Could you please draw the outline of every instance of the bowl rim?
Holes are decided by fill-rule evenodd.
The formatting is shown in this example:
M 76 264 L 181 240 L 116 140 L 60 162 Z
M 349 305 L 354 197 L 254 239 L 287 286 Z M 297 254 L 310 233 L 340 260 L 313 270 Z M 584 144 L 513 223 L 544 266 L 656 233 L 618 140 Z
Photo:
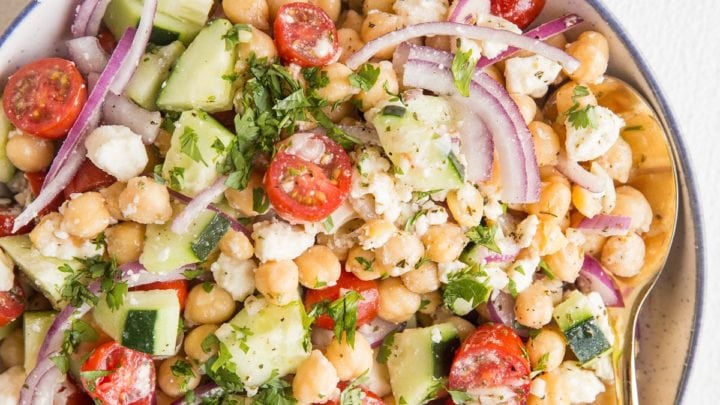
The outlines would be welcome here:
M 677 391 L 675 402 L 680 404 L 685 395 L 688 381 L 693 369 L 699 336 L 699 330 L 703 316 L 706 269 L 705 235 L 701 202 L 699 198 L 697 186 L 693 173 L 695 172 L 685 142 L 681 136 L 681 127 L 663 89 L 658 82 L 652 69 L 647 62 L 643 54 L 635 44 L 629 34 L 612 12 L 606 7 L 602 0 L 586 0 L 609 26 L 630 53 L 658 103 L 660 115 L 665 118 L 674 146 L 680 159 L 678 163 L 682 168 L 683 180 L 687 187 L 689 209 L 696 240 L 695 247 L 695 254 L 697 278 L 695 295 L 694 317 L 690 334 L 690 341 L 685 360 L 682 374 Z M 43 0 L 30 0 L 29 4 L 13 19 L 4 32 L 0 33 L 0 48 L 9 40 L 16 29 L 29 14 L 40 4 Z

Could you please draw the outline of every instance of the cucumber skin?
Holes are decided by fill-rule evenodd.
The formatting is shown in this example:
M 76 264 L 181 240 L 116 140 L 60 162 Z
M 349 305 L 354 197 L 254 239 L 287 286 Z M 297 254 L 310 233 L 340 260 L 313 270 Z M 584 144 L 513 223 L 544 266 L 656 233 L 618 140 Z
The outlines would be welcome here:
M 141 60 L 125 91 L 126 95 L 143 108 L 153 111 L 157 109 L 156 100 L 159 94 L 162 84 L 168 77 L 172 66 L 185 49 L 181 41 L 175 41 L 165 46 L 146 53 Z
M 153 29 L 151 33 L 150 41 L 155 44 L 162 45 L 166 45 L 176 40 L 179 40 L 187 45 L 193 40 L 205 23 L 199 24 L 180 19 L 166 13 L 163 10 L 162 4 L 159 4 L 155 17 Z M 137 27 L 142 9 L 142 2 L 139 0 L 112 0 L 106 10 L 103 21 L 117 40 L 122 36 L 128 26 Z
M 153 310 L 130 310 L 128 312 L 124 327 L 121 336 L 121 344 L 131 349 L 146 353 L 153 353 L 154 349 L 154 340 L 148 337 L 148 330 L 154 330 L 156 325 L 158 312 Z
M 24 352 L 24 364 L 25 370 L 31 370 L 36 366 L 38 354 L 47 333 L 57 314 L 55 311 L 28 311 L 23 314 Z
M 191 248 L 197 257 L 202 261 L 206 260 L 215 249 L 222 238 L 227 232 L 230 226 L 230 221 L 222 215 L 216 214 L 202 232 L 195 242 L 192 243 Z
M 0 108 L 0 182 L 9 182 L 12 178 L 16 171 L 16 169 L 7 157 L 7 153 L 6 149 L 9 133 L 13 127 L 2 108 Z

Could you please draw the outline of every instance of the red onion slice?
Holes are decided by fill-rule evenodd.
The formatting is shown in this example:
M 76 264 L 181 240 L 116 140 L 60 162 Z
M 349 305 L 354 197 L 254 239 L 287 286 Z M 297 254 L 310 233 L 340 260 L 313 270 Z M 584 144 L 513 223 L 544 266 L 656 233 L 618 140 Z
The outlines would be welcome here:
M 110 86 L 110 90 L 117 95 L 122 94 L 126 86 L 129 82 L 136 68 L 144 53 L 151 34 L 158 0 L 144 0 L 144 3 L 135 38 L 125 56 L 119 69 Z
M 602 298 L 606 306 L 611 307 L 624 307 L 623 295 L 614 279 L 608 273 L 596 259 L 586 254 L 583 265 L 576 283 L 578 287 L 583 293 L 587 293 L 593 291 L 598 293 Z
M 36 403 L 33 400 L 37 391 L 45 392 L 45 389 L 39 390 L 39 385 L 45 375 L 53 369 L 58 369 L 53 362 L 48 356 L 39 361 L 33 370 L 28 374 L 21 390 L 18 405 L 32 405 Z
M 224 390 L 216 384 L 211 382 L 195 388 L 194 393 L 196 398 L 202 401 L 203 398 L 211 398 L 216 396 L 224 392 Z M 200 402 L 189 402 L 183 397 L 174 401 L 171 405 L 193 405 Z
M 171 230 L 177 234 L 183 234 L 187 232 L 189 226 L 196 217 L 205 209 L 219 196 L 228 188 L 225 182 L 227 178 L 226 176 L 222 176 L 215 181 L 212 185 L 201 192 L 190 201 L 182 212 L 176 217 L 171 225 Z
M 492 173 L 494 143 L 489 129 L 481 119 L 464 105 L 460 103 L 455 103 L 457 110 L 461 112 L 461 117 L 458 122 L 458 128 L 460 133 L 461 143 L 461 152 L 467 159 L 466 171 L 465 174 L 467 179 L 476 183 L 489 179 Z
M 511 295 L 499 290 L 495 290 L 492 294 L 487 304 L 488 312 L 492 321 L 503 324 L 513 329 L 520 337 L 527 338 L 529 335 L 529 330 L 526 328 L 518 324 L 515 320 L 515 312 L 514 308 L 515 304 L 515 300 Z
M 561 50 L 534 39 L 522 36 L 508 31 L 450 22 L 429 22 L 409 26 L 399 30 L 391 32 L 369 42 L 347 60 L 346 65 L 354 70 L 367 61 L 382 49 L 393 46 L 417 37 L 441 35 L 452 36 L 503 43 L 512 46 L 530 51 L 559 63 L 569 72 L 574 72 L 579 66 L 579 61 Z
M 605 190 L 606 180 L 600 176 L 598 176 L 588 171 L 578 163 L 567 158 L 566 154 L 562 153 L 558 155 L 558 162 L 555 167 L 570 180 L 588 191 L 595 193 L 601 193 Z
M 92 36 L 83 36 L 66 41 L 68 52 L 78 68 L 83 74 L 87 75 L 94 72 L 102 72 L 108 62 L 109 57 L 105 52 L 96 37 Z
M 114 124 L 126 126 L 135 133 L 142 136 L 143 143 L 147 145 L 152 144 L 155 140 L 159 132 L 162 119 L 160 112 L 147 110 L 139 106 L 129 99 L 125 97 L 109 93 L 106 98 L 103 108 L 103 122 L 110 124 Z
M 98 0 L 84 0 L 76 9 L 76 13 L 73 22 L 71 26 L 71 32 L 74 37 L 80 37 L 86 35 L 87 25 L 98 2 Z
M 487 0 L 456 0 L 450 8 L 448 19 L 449 22 L 468 24 L 475 24 L 475 23 L 480 15 L 490 14 L 490 2 Z
M 231 227 L 234 230 L 238 232 L 242 232 L 249 236 L 251 233 L 249 229 L 242 224 L 235 218 L 225 212 L 215 205 L 211 203 L 206 206 L 205 208 L 214 212 L 222 216 L 230 221 Z M 178 192 L 174 190 L 169 189 L 171 196 L 182 203 L 189 204 L 193 199 Z
M 352 137 L 358 140 L 363 144 L 380 145 L 379 137 L 376 130 L 371 126 L 359 123 L 355 125 L 347 125 L 339 124 L 338 127 Z
M 385 338 L 391 333 L 403 328 L 404 324 L 395 324 L 378 317 L 377 316 L 374 320 L 367 324 L 360 326 L 357 330 L 357 332 L 363 335 L 373 348 L 380 346 Z
M 109 4 L 111 0 L 98 0 L 94 1 L 97 3 L 92 12 L 88 20 L 87 25 L 85 31 L 85 35 L 92 36 L 97 36 L 102 22 L 102 19 Z
M 606 236 L 617 236 L 626 235 L 629 231 L 632 220 L 632 218 L 627 216 L 607 215 L 599 214 L 601 215 L 596 215 L 591 218 L 583 218 L 576 228 L 584 231 L 596 233 Z

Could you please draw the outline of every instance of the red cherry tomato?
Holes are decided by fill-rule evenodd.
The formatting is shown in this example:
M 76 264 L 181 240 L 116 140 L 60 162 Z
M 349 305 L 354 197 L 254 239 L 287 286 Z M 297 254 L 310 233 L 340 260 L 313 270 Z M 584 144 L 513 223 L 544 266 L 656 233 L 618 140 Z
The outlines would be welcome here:
M 529 361 L 523 353 L 524 346 L 522 341 L 512 329 L 502 324 L 486 324 L 481 326 L 463 342 L 452 363 L 449 378 L 449 388 L 455 390 L 469 391 L 488 388 L 507 387 L 514 391 L 520 398 L 519 403 L 525 403 L 529 392 L 531 370 Z
M 3 93 L 3 104 L 4 110 L 10 121 L 18 128 L 27 133 L 51 139 L 59 138 L 65 135 L 74 123 L 87 98 L 87 89 L 83 77 L 72 62 L 61 58 L 47 58 L 32 62 L 22 67 L 10 77 Z
M 188 293 L 188 280 L 180 280 L 161 282 L 157 282 L 143 285 L 132 288 L 132 290 L 146 291 L 153 290 L 175 290 L 180 304 L 180 308 L 182 309 L 185 307 L 185 303 Z
M 42 189 L 42 186 L 46 176 L 46 173 L 42 172 L 36 172 L 34 173 L 25 173 L 25 176 L 28 181 L 28 184 L 32 193 L 34 197 L 37 197 Z M 63 194 L 59 194 L 38 214 L 38 218 L 39 217 L 51 212 L 57 211 L 62 204 L 65 200 L 65 196 Z
M 156 375 L 153 361 L 150 355 L 132 350 L 121 346 L 118 342 L 111 341 L 98 346 L 80 368 L 82 372 L 93 371 L 112 371 L 108 375 L 99 377 L 89 381 L 85 377 L 81 377 L 83 387 L 92 398 L 105 404 L 128 405 L 150 404 L 155 388 L 155 381 Z
M 374 393 L 368 390 L 362 389 L 363 394 L 362 399 L 360 405 L 385 405 L 382 399 Z M 324 403 L 327 405 L 340 405 L 339 398 L 328 401 Z M 341 392 L 344 391 L 349 384 L 348 382 L 341 382 L 338 386 Z
M 522 29 L 531 24 L 541 12 L 545 4 L 545 0 L 491 0 L 491 14 L 501 17 L 512 22 Z
M 0 207 L 0 237 L 8 236 L 13 235 L 18 235 L 28 233 L 33 229 L 34 225 L 32 222 L 18 230 L 17 232 L 12 232 L 14 225 L 15 218 L 19 215 L 21 211 L 19 208 L 5 207 Z
M 114 37 L 108 28 L 104 25 L 102 25 L 98 34 L 97 37 L 101 46 L 103 50 L 109 54 L 111 54 L 116 46 L 116 41 Z
M 10 290 L 0 292 L 0 327 L 4 326 L 19 317 L 24 312 L 25 304 L 25 294 L 16 279 L 14 287 Z
M 276 153 L 266 173 L 264 184 L 266 193 L 270 201 L 278 213 L 286 219 L 308 221 L 319 221 L 324 219 L 343 203 L 350 190 L 352 175 L 350 159 L 341 146 L 324 135 L 314 134 L 312 138 L 323 141 L 324 147 L 323 156 L 316 160 L 317 164 L 306 160 L 302 157 L 286 152 L 293 138 L 289 138 L 278 145 Z
M 338 49 L 338 40 L 337 31 L 332 20 L 324 10 L 317 6 L 307 3 L 296 2 L 284 5 L 278 11 L 274 24 L 274 31 L 275 39 L 281 58 L 287 63 L 294 63 L 304 67 L 323 66 L 333 61 Z
M 353 290 L 362 295 L 363 299 L 358 302 L 357 311 L 357 327 L 371 322 L 377 316 L 379 295 L 378 292 L 378 285 L 376 281 L 365 281 L 361 280 L 351 273 L 343 271 L 335 286 L 317 290 L 309 290 L 305 296 L 305 306 L 308 311 L 312 310 L 313 305 L 324 300 L 331 302 L 337 300 L 340 296 L 341 290 Z M 327 315 L 323 314 L 315 321 L 315 325 L 325 329 L 332 329 L 334 325 L 333 320 Z
M 75 176 L 64 190 L 64 194 L 66 198 L 75 193 L 81 193 L 94 190 L 111 185 L 116 181 L 116 178 L 108 174 L 96 166 L 88 159 L 86 159 L 78 170 Z

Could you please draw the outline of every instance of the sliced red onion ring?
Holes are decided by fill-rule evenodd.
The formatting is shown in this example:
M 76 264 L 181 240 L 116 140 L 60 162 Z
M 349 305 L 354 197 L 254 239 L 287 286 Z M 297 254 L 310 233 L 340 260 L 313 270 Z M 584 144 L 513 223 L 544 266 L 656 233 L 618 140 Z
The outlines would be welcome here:
M 97 36 L 102 22 L 102 19 L 109 4 L 111 0 L 98 0 L 94 1 L 97 3 L 92 12 L 88 21 L 85 31 L 85 35 L 92 36 Z
M 249 236 L 251 233 L 249 229 L 242 224 L 235 218 L 225 212 L 215 205 L 211 203 L 206 206 L 206 209 L 210 210 L 224 217 L 230 221 L 231 227 L 234 230 L 238 232 L 242 232 Z M 191 203 L 193 200 L 192 198 L 184 195 L 176 191 L 169 189 L 169 191 L 172 197 L 181 202 L 187 204 Z
M 374 56 L 378 52 L 386 47 L 396 46 L 401 43 L 417 37 L 441 35 L 452 36 L 503 43 L 512 46 L 530 51 L 559 63 L 569 72 L 573 72 L 580 66 L 578 61 L 563 51 L 537 40 L 513 33 L 509 31 L 450 22 L 429 22 L 409 26 L 399 30 L 391 32 L 369 42 L 347 60 L 346 65 L 354 70 Z
M 499 290 L 495 290 L 492 294 L 487 304 L 488 312 L 492 321 L 503 324 L 513 329 L 520 337 L 527 338 L 529 335 L 529 330 L 526 328 L 518 324 L 515 320 L 515 312 L 514 308 L 515 304 L 515 300 L 511 295 Z
M 144 0 L 144 3 L 139 23 L 137 28 L 137 32 L 130 48 L 123 59 L 122 64 L 110 86 L 110 90 L 114 93 L 119 95 L 123 93 L 144 53 L 151 34 L 155 14 L 158 0 Z
M 487 0 L 455 0 L 450 8 L 448 19 L 449 22 L 468 24 L 474 24 L 480 15 L 490 14 L 490 2 Z
M 101 46 L 98 39 L 93 36 L 83 36 L 66 41 L 68 52 L 78 68 L 83 74 L 87 75 L 94 72 L 102 72 L 108 62 L 109 58 Z
M 367 324 L 361 326 L 357 329 L 358 333 L 362 334 L 374 349 L 375 348 L 381 345 L 384 339 L 391 333 L 404 328 L 404 324 L 395 324 L 378 317 L 377 316 L 374 320 Z
M 216 384 L 211 382 L 198 387 L 194 390 L 195 398 L 202 400 L 204 398 L 211 398 L 223 393 L 225 391 Z M 193 405 L 198 402 L 189 402 L 183 397 L 174 401 L 171 405 Z
M 80 37 L 86 35 L 87 25 L 98 2 L 98 0 L 84 0 L 76 9 L 76 13 L 73 22 L 71 26 L 71 32 L 74 37 Z
M 54 389 L 54 387 L 47 388 L 47 383 L 44 387 L 40 387 L 40 384 L 46 374 L 51 370 L 57 368 L 53 362 L 48 356 L 39 361 L 33 370 L 27 376 L 21 390 L 18 405 L 32 405 L 37 403 L 33 401 L 36 392 L 43 393 L 49 389 Z
M 147 271 L 141 263 L 137 262 L 125 263 L 119 267 L 122 279 L 127 281 L 129 287 L 132 287 L 159 282 L 165 282 L 185 279 L 184 275 L 185 271 L 194 269 L 198 266 L 194 264 L 185 265 L 171 271 L 163 273 L 156 273 Z
M 623 295 L 614 279 L 608 273 L 596 259 L 589 255 L 585 255 L 583 265 L 576 283 L 578 287 L 584 294 L 593 291 L 599 293 L 607 307 L 624 307 Z
M 460 111 L 461 118 L 458 122 L 458 128 L 460 133 L 461 145 L 461 152 L 467 159 L 466 170 L 465 174 L 467 179 L 476 183 L 489 179 L 492 173 L 494 146 L 492 135 L 483 121 L 463 104 L 456 103 L 456 110 Z
M 160 112 L 147 110 L 139 106 L 129 99 L 124 96 L 120 96 L 110 92 L 106 97 L 103 107 L 103 122 L 110 124 L 114 124 L 126 126 L 135 133 L 141 135 L 143 142 L 147 145 L 152 144 L 155 140 L 159 132 L 162 118 Z
M 182 212 L 176 217 L 171 225 L 171 230 L 177 234 L 183 234 L 187 232 L 189 226 L 197 217 L 205 209 L 219 196 L 228 188 L 225 182 L 227 178 L 226 176 L 222 176 L 215 181 L 211 186 L 202 191 L 190 201 Z
M 605 189 L 606 183 L 605 179 L 588 171 L 578 163 L 567 158 L 564 153 L 558 154 L 558 162 L 555 167 L 570 180 L 588 191 L 595 193 L 602 193 Z
M 338 125 L 338 127 L 352 137 L 359 140 L 363 144 L 380 145 L 379 137 L 376 130 L 370 126 L 363 124 L 359 123 L 355 125 Z
M 596 215 L 591 218 L 583 218 L 576 228 L 583 231 L 597 233 L 606 236 L 617 236 L 626 235 L 628 232 L 632 221 L 632 217 L 625 216 L 609 215 L 599 214 L 601 215 Z

